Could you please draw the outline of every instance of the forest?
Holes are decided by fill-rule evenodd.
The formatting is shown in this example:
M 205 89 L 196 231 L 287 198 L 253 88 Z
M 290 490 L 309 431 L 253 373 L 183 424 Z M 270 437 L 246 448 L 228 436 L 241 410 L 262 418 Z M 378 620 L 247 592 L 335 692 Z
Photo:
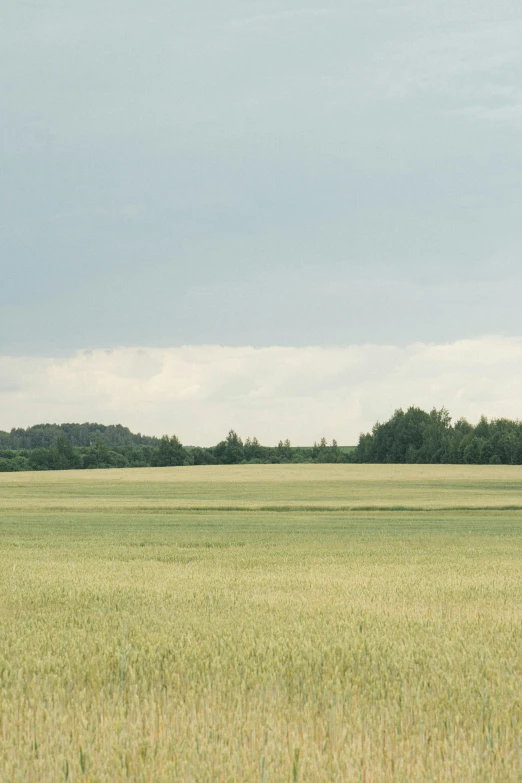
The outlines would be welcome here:
M 351 461 L 361 463 L 418 463 L 471 464 L 522 464 L 522 422 L 502 418 L 489 420 L 483 415 L 475 426 L 462 417 L 453 424 L 449 412 L 444 408 L 432 410 L 428 413 L 417 407 L 410 407 L 405 411 L 399 408 L 387 422 L 375 424 L 371 433 L 361 434 L 357 447 L 351 455 Z
M 329 445 L 324 438 L 312 447 L 293 447 L 288 439 L 273 447 L 262 446 L 256 437 L 244 440 L 232 429 L 226 438 L 213 447 L 205 448 L 183 445 L 176 435 L 157 438 L 132 433 L 129 429 L 120 425 L 107 426 L 93 423 L 79 424 L 44 424 L 22 429 L 13 429 L 9 432 L 0 431 L 0 472 L 138 467 L 154 467 L 251 463 L 255 464 L 300 463 L 309 462 L 332 463 L 345 461 L 347 450 L 340 448 L 335 440 Z
M 399 409 L 384 423 L 377 422 L 369 433 L 361 433 L 356 447 L 340 447 L 335 439 L 330 444 L 323 438 L 310 447 L 292 446 L 289 440 L 280 440 L 277 446 L 263 446 L 256 437 L 243 439 L 233 430 L 218 444 L 207 448 L 183 445 L 176 435 L 157 437 L 135 434 L 122 425 L 80 424 L 43 424 L 23 429 L 13 429 L 9 432 L 0 431 L 0 472 L 36 470 L 52 470 L 203 465 L 303 463 L 373 463 L 522 464 L 522 422 L 503 418 L 489 420 L 484 415 L 475 426 L 462 417 L 454 423 L 445 407 L 427 412 L 417 407 L 409 407 L 406 411 Z

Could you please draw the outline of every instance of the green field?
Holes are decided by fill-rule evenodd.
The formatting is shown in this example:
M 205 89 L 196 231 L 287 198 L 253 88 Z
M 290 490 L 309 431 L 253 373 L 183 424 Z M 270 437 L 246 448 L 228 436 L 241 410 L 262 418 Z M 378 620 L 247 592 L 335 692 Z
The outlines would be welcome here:
M 0 474 L 0 781 L 64 781 L 404 781 L 521 781 L 522 769 L 522 468 L 489 466 L 278 465 Z

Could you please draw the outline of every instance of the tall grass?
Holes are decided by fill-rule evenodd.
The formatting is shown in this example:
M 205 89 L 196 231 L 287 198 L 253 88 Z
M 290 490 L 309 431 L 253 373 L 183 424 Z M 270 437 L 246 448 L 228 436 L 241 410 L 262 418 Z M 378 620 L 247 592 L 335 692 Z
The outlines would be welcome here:
M 438 491 L 436 471 L 425 470 L 422 506 L 448 507 L 438 511 L 389 511 L 388 504 L 413 506 L 408 468 L 398 477 L 403 491 L 382 473 L 380 478 L 349 480 L 372 485 L 372 504 L 387 510 L 346 510 L 331 508 L 363 496 L 360 486 L 344 491 L 335 466 L 330 474 L 320 470 L 311 489 L 298 471 L 268 480 L 258 468 L 258 482 L 234 470 L 234 477 L 203 467 L 201 484 L 214 486 L 218 502 L 237 510 L 185 511 L 174 505 L 197 501 L 197 472 L 178 496 L 169 496 L 182 481 L 175 470 L 161 482 L 142 471 L 127 471 L 115 482 L 100 471 L 81 484 L 68 474 L 17 477 L 17 483 L 0 483 L 0 500 L 10 509 L 0 516 L 0 779 L 4 781 L 368 781 L 517 781 L 522 779 L 520 744 L 522 722 L 522 511 L 465 510 L 475 485 L 491 505 L 515 504 L 521 472 L 445 473 L 443 481 L 458 489 Z M 135 483 L 154 499 L 154 488 L 164 486 L 161 514 L 138 510 L 145 505 Z M 284 505 L 286 512 L 236 509 L 250 505 Z M 62 511 L 33 511 L 43 497 Z M 287 510 L 293 503 L 311 510 Z

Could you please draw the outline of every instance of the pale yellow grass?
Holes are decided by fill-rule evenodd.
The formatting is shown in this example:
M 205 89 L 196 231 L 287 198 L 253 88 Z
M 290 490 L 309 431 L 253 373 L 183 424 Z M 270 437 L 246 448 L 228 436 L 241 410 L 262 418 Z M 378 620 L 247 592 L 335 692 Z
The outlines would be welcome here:
M 28 509 L 91 510 L 205 508 L 231 507 L 259 509 L 271 506 L 353 508 L 404 506 L 418 508 L 452 508 L 456 507 L 497 508 L 508 505 L 518 505 L 522 511 L 522 468 L 518 466 L 372 465 L 343 465 L 244 465 L 236 466 L 134 469 L 0 474 L 0 510 Z
M 0 781 L 101 781 L 522 781 L 520 748 L 522 721 L 522 511 L 469 511 L 466 505 L 517 506 L 521 469 L 381 468 L 348 466 L 260 467 L 17 475 L 0 478 L 0 723 Z M 357 505 L 423 507 L 432 511 L 347 511 L 334 508 Z M 241 511 L 241 506 L 328 507 L 330 511 Z M 236 510 L 185 511 L 176 506 L 233 506 Z

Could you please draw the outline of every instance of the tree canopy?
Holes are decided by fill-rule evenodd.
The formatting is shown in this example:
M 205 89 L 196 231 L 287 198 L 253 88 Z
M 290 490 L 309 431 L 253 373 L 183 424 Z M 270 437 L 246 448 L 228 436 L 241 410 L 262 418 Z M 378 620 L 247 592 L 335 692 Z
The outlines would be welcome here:
M 361 434 L 357 447 L 352 456 L 352 461 L 362 463 L 437 463 L 460 464 L 522 464 L 522 422 L 503 418 L 490 420 L 483 416 L 475 427 L 463 418 L 452 424 L 449 412 L 444 408 L 438 410 L 434 408 L 429 413 L 417 407 L 410 407 L 405 411 L 399 408 L 387 422 L 375 424 L 371 433 Z
M 176 435 L 165 435 L 161 438 L 134 434 L 127 428 L 120 425 L 82 424 L 44 424 L 0 433 L 0 471 L 87 469 L 119 467 L 156 467 L 221 464 L 334 463 L 431 463 L 466 464 L 522 464 L 522 422 L 503 418 L 489 420 L 484 415 L 475 426 L 462 418 L 453 423 L 449 413 L 445 408 L 428 412 L 414 406 L 396 410 L 388 421 L 375 423 L 371 432 L 361 434 L 356 448 L 340 447 L 335 439 L 330 444 L 323 438 L 309 447 L 292 446 L 289 439 L 281 439 L 276 446 L 263 446 L 256 437 L 247 437 L 245 441 L 232 428 L 222 441 L 208 448 L 184 446 Z
M 248 437 L 245 441 L 233 430 L 215 446 L 207 448 L 184 446 L 176 435 L 165 435 L 161 438 L 133 434 L 129 429 L 120 425 L 80 424 L 43 424 L 25 429 L 14 429 L 9 432 L 0 432 L 0 471 L 89 469 L 119 467 L 158 467 L 219 464 L 313 462 L 327 462 L 344 461 L 344 455 L 339 449 L 335 441 L 329 446 L 324 439 L 313 447 L 292 447 L 289 440 L 281 441 L 277 447 L 262 446 L 256 437 Z

